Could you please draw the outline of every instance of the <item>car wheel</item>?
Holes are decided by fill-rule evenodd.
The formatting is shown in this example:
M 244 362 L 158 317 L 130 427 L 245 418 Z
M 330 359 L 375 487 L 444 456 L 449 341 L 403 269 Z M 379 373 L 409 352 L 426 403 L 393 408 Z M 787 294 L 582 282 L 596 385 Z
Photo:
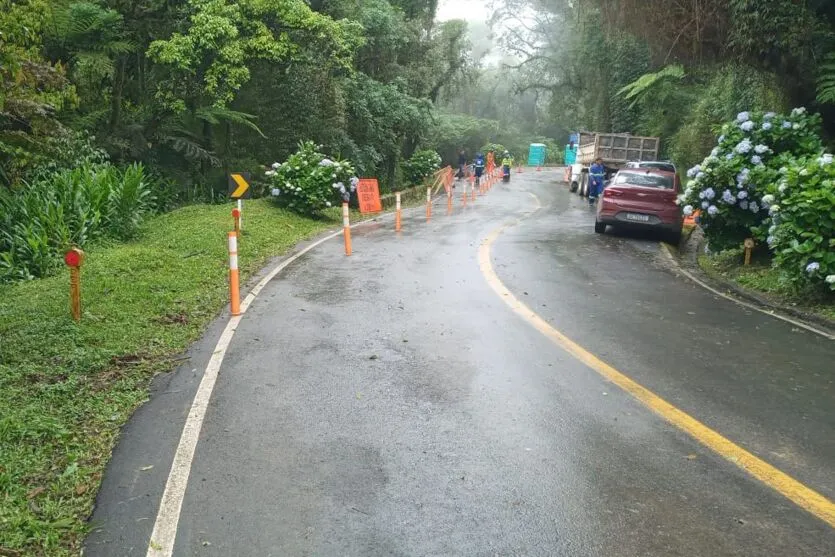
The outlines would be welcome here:
M 668 243 L 676 247 L 678 247 L 681 241 L 682 233 L 679 229 L 678 231 L 670 231 L 665 235 L 667 243 Z
M 597 234 L 604 234 L 606 230 L 607 226 L 605 223 L 602 223 L 597 221 L 596 220 L 594 229 Z

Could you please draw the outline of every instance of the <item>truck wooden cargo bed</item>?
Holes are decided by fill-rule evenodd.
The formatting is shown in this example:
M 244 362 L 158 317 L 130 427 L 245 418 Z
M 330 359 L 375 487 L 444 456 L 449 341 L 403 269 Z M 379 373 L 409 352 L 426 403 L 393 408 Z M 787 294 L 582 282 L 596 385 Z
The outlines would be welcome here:
M 602 159 L 605 166 L 619 168 L 631 161 L 651 161 L 658 160 L 660 145 L 660 139 L 656 137 L 635 136 L 628 134 L 582 133 L 576 162 L 586 166 L 590 165 L 598 158 Z

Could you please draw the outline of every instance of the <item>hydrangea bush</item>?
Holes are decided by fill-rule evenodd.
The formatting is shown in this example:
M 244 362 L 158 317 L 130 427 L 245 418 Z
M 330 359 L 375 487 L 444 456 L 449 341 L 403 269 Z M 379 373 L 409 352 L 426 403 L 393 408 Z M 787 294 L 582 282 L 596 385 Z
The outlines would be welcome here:
M 331 159 L 318 151 L 321 147 L 308 140 L 300 144 L 297 152 L 292 155 L 283 163 L 274 163 L 266 173 L 271 186 L 270 193 L 278 203 L 297 213 L 313 216 L 341 201 L 350 201 L 351 194 L 355 191 L 358 183 L 353 165 L 349 162 Z
M 767 243 L 774 252 L 774 263 L 792 283 L 798 286 L 824 285 L 835 292 L 835 158 L 831 153 L 816 157 L 800 160 L 790 167 L 782 169 L 782 178 L 764 199 L 770 212 Z
M 404 174 L 408 184 L 413 186 L 422 184 L 426 178 L 430 176 L 441 167 L 442 159 L 440 155 L 435 151 L 431 150 L 422 150 L 416 152 L 403 166 Z
M 797 108 L 788 115 L 779 115 L 775 113 L 740 113 L 735 121 L 724 124 L 716 146 L 703 163 L 689 170 L 687 174 L 689 181 L 679 201 L 686 216 L 700 210 L 700 221 L 712 250 L 721 250 L 739 247 L 744 239 L 753 235 L 764 242 L 768 226 L 764 226 L 769 217 L 768 188 L 780 179 L 779 170 L 798 157 L 804 157 L 820 154 L 822 146 L 819 134 L 820 116 L 808 114 L 804 108 Z

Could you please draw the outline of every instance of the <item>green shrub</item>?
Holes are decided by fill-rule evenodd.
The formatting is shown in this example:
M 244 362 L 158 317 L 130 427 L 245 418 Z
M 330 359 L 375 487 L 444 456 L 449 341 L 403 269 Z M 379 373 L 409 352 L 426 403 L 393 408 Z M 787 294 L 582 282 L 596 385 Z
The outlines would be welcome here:
M 332 160 L 318 151 L 319 147 L 310 140 L 300 144 L 297 152 L 292 155 L 283 163 L 274 163 L 272 169 L 265 173 L 271 184 L 271 194 L 279 204 L 298 214 L 314 216 L 340 200 L 346 201 L 350 200 L 350 195 L 355 191 L 358 180 L 355 176 L 353 165 L 347 161 Z
M 827 285 L 830 290 L 835 291 L 835 163 L 833 155 L 825 154 L 821 157 L 797 160 L 795 164 L 783 169 L 784 178 L 765 197 L 766 203 L 770 203 L 770 216 L 767 242 L 774 252 L 774 263 L 789 282 L 798 287 Z
M 147 177 L 142 165 L 134 165 L 122 170 L 110 164 L 96 164 L 58 172 L 14 191 L 0 187 L 0 281 L 26 280 L 47 275 L 58 265 L 65 250 L 72 246 L 82 247 L 90 241 L 102 237 L 125 240 L 135 237 L 143 220 L 147 215 L 156 211 L 155 182 Z
M 739 247 L 744 239 L 752 235 L 765 240 L 763 225 L 768 218 L 768 204 L 762 200 L 768 192 L 768 186 L 778 181 L 780 168 L 793 159 L 819 153 L 822 147 L 818 132 L 821 117 L 807 114 L 805 109 L 795 109 L 789 116 L 769 114 L 741 112 L 735 121 L 724 125 L 716 148 L 703 162 L 688 171 L 688 177 L 692 179 L 680 199 L 686 216 L 701 209 L 701 222 L 711 248 L 718 251 Z
M 422 150 L 416 152 L 409 160 L 402 165 L 405 178 L 410 186 L 420 185 L 441 167 L 442 160 L 440 155 L 435 150 Z

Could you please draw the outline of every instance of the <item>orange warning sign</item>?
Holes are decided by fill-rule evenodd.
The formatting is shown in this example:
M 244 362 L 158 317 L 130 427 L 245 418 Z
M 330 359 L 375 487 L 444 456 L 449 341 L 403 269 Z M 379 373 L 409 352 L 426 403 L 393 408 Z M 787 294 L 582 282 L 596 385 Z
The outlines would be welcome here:
M 379 190 L 379 185 L 377 179 L 361 179 L 357 186 L 357 192 L 359 203 L 360 212 L 364 214 L 368 213 L 382 212 L 382 207 Z

